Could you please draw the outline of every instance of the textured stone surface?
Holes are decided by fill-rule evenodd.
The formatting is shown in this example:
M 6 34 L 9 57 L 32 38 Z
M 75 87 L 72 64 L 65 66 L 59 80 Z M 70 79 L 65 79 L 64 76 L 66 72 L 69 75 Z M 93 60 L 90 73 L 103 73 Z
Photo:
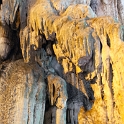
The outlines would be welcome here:
M 84 5 L 72 5 L 64 12 L 60 16 L 56 15 L 56 12 L 52 8 L 46 11 L 42 8 L 40 4 L 36 4 L 36 6 L 31 9 L 30 18 L 30 24 L 33 29 L 34 34 L 37 34 L 37 29 L 42 30 L 47 38 L 52 32 L 56 32 L 57 43 L 53 47 L 58 60 L 62 57 L 61 63 L 63 66 L 65 74 L 69 72 L 76 72 L 76 74 L 83 71 L 84 75 L 84 78 L 90 80 L 90 83 L 95 77 L 97 78 L 92 86 L 94 93 L 95 101 L 92 109 L 90 114 L 95 113 L 99 115 L 97 119 L 96 117 L 93 121 L 98 120 L 101 124 L 101 122 L 106 123 L 123 123 L 123 114 L 121 114 L 120 110 L 115 107 L 119 105 L 114 100 L 118 101 L 118 97 L 116 97 L 115 93 L 113 94 L 114 90 L 116 90 L 116 87 L 114 87 L 114 81 L 117 80 L 114 71 L 117 69 L 114 69 L 113 64 L 116 58 L 111 56 L 118 47 L 120 49 L 123 45 L 123 28 L 120 24 L 115 22 L 111 17 L 106 17 L 94 18 L 96 16 L 88 6 Z M 91 60 L 88 64 L 84 69 L 78 67 L 78 61 L 82 56 L 86 56 L 91 58 Z M 87 92 L 86 92 L 86 96 L 77 95 L 80 100 L 82 97 L 82 102 L 87 98 L 87 105 L 91 106 L 92 102 L 88 102 L 88 98 L 90 101 L 90 97 Z M 78 90 L 82 87 L 78 83 L 78 77 L 76 81 L 70 83 L 76 88 L 74 91 Z M 81 119 L 81 111 L 79 117 L 80 123 L 85 122 L 83 123 L 88 123 L 89 120 L 93 118 L 91 117 L 88 121 Z M 100 107 L 98 111 L 92 110 L 98 107 Z M 36 9 L 43 11 L 45 13 L 40 13 Z M 72 108 L 76 105 L 72 103 Z M 85 9 L 82 11 L 80 11 L 80 8 Z M 116 114 L 118 110 L 120 115 Z M 75 79 L 75 75 L 71 80 Z M 121 97 L 122 102 L 124 97 Z M 44 19 L 37 19 L 41 17 Z M 78 100 L 78 107 L 80 103 Z M 77 10 L 79 13 L 75 13 Z M 85 90 L 86 91 L 88 87 L 86 87 Z M 75 101 L 72 98 L 71 101 Z M 86 106 L 82 103 L 82 106 Z M 114 118 L 118 118 L 115 121 Z M 85 13 L 81 15 L 80 13 Z M 121 109 L 124 107 L 122 105 Z M 70 121 L 73 123 L 73 120 Z M 76 114 L 75 116 L 74 118 L 76 118 Z M 46 13 L 47 11 L 47 17 Z M 76 97 L 76 93 L 75 96 Z
M 23 56 L 24 62 L 30 64 L 25 64 L 21 61 L 9 63 L 10 62 L 8 54 L 10 53 L 11 46 L 9 50 L 7 44 L 1 44 L 2 49 L 0 51 L 0 55 L 4 56 L 7 60 L 1 64 L 0 87 L 1 94 L 0 101 L 2 107 L 1 111 L 1 121 L 3 124 L 12 123 L 25 123 L 32 124 L 43 123 L 43 119 L 45 124 L 49 123 L 54 124 L 59 124 L 63 123 L 72 124 L 107 124 L 124 124 L 124 101 L 123 72 L 124 74 L 123 68 L 124 60 L 123 56 L 124 34 L 123 20 L 124 6 L 123 0 L 44 0 L 29 0 L 25 1 L 21 0 L 3 0 L 1 7 L 1 15 L 0 22 L 9 26 L 12 31 L 16 31 L 17 35 L 20 39 L 20 46 Z M 3 40 L 3 34 L 0 32 L 1 43 Z M 7 36 L 8 40 L 4 39 L 7 43 L 12 41 Z M 48 86 L 48 89 L 45 89 L 45 82 Z M 45 119 L 43 117 L 45 111 Z M 45 98 L 45 93 L 48 96 Z M 37 98 L 38 93 L 39 93 L 39 97 Z M 45 106 L 45 100 L 46 102 L 46 109 Z
M 0 70 L 0 116 L 0 124 L 28 124 L 42 124 L 44 119 L 45 103 L 46 85 L 44 81 L 44 72 L 42 68 L 41 68 L 36 64 L 25 64 L 22 59 L 18 61 L 10 63 L 2 64 Z

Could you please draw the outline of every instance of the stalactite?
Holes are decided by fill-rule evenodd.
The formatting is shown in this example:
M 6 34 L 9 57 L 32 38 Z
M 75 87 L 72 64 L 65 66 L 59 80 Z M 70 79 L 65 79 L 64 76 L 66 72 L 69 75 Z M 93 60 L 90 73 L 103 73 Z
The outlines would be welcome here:
M 0 81 L 0 109 L 0 123 L 5 124 L 17 123 L 32 124 L 44 123 L 59 124 L 81 124 L 86 123 L 94 124 L 92 123 L 102 124 L 109 123 L 111 124 L 124 123 L 124 116 L 123 112 L 124 108 L 123 81 L 123 63 L 124 34 L 123 21 L 124 6 L 122 0 L 64 0 L 26 0 L 28 1 L 20 0 L 4 0 L 0 2 Z

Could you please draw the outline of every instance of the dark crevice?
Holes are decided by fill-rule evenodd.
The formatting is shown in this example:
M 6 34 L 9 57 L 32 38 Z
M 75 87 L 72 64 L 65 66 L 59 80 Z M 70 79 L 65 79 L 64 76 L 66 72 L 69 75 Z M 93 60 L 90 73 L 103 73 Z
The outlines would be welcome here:
M 101 97 L 103 101 L 104 99 L 104 84 L 102 82 L 102 77 L 100 76 L 99 82 L 101 83 L 99 83 L 101 86 Z
M 0 6 L 2 4 L 2 0 L 0 0 Z
M 101 93 L 101 97 L 103 101 L 104 99 L 104 86 L 102 84 Z
M 53 83 L 53 98 L 55 95 L 55 87 Z
M 114 92 L 112 84 L 113 80 L 113 70 L 111 62 L 110 64 L 110 86 L 112 97 L 113 97 L 114 96 Z M 114 98 L 112 98 L 112 99 L 113 99 Z
M 108 34 L 106 34 L 107 40 L 107 44 L 110 48 L 111 47 L 109 35 L 108 37 Z
M 113 73 L 112 64 L 110 62 L 110 82 L 113 82 Z
M 55 54 L 53 48 L 53 44 L 54 44 L 56 40 L 56 36 L 53 32 L 49 37 L 47 40 L 44 34 L 40 34 L 42 38 L 42 42 L 41 40 L 42 44 L 42 49 L 43 47 L 46 52 L 48 56 L 53 56 L 51 55 L 55 56 Z M 39 41 L 39 43 L 40 43 L 40 42 Z
M 103 48 L 101 41 L 100 42 L 100 53 L 102 53 L 102 46 Z
M 13 43 L 13 46 L 11 51 L 7 58 L 7 59 L 14 60 L 22 59 L 23 57 L 22 58 L 22 53 L 20 44 L 20 40 L 18 34 L 19 36 L 19 32 L 15 30 L 16 31 L 13 31 L 12 35 L 12 39 L 11 39 Z

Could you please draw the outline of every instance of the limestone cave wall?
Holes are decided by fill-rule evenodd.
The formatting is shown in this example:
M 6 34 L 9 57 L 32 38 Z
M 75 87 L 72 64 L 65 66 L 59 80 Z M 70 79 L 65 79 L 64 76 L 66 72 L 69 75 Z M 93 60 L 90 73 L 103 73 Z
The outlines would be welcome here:
M 124 86 L 123 79 L 124 69 L 123 70 L 124 63 L 124 59 L 123 55 L 124 51 L 124 1 L 122 0 L 25 0 L 1 0 L 0 3 L 0 124 L 124 124 Z

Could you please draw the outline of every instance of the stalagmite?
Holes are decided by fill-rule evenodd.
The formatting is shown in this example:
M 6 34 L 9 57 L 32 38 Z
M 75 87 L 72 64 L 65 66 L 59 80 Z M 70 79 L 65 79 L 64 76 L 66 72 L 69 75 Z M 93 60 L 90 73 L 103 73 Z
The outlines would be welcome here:
M 56 112 L 56 119 L 55 123 L 58 124 L 66 124 L 66 106 L 67 108 L 66 103 L 68 97 L 67 94 L 66 83 L 61 77 L 52 75 L 48 75 L 47 80 L 48 80 L 48 84 L 49 94 L 51 105 L 55 105 L 57 107 Z

